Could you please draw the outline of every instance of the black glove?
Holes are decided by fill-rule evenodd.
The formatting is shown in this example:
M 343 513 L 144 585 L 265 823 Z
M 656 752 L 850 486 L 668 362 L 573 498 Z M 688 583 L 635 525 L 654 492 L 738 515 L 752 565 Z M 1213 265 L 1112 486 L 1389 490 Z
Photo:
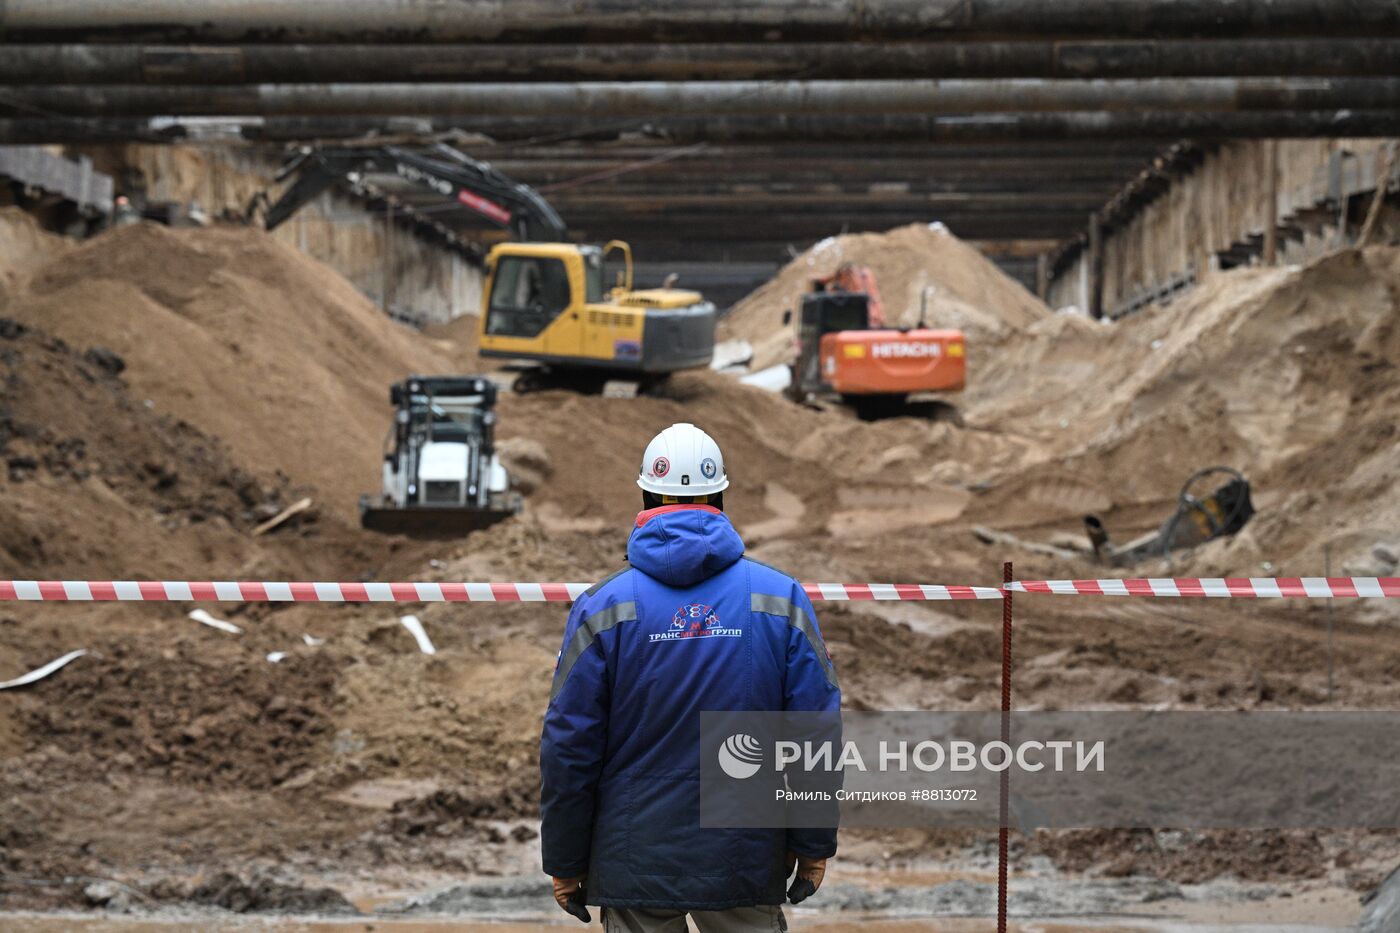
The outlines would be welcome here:
M 586 879 L 581 877 L 576 879 L 554 879 L 554 896 L 556 901 L 563 910 L 585 923 L 591 923 L 591 916 L 585 902 L 585 890 L 584 883 Z
M 796 875 L 787 892 L 789 902 L 796 905 L 815 894 L 823 879 L 826 866 L 826 859 L 812 859 L 789 852 L 787 858 L 787 867 L 789 872 L 796 868 Z

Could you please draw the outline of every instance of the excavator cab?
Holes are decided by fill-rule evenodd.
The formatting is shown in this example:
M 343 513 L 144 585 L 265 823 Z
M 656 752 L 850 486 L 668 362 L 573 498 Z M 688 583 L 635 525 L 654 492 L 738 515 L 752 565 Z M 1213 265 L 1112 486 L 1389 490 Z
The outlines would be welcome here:
M 823 383 L 820 351 L 822 338 L 832 333 L 867 331 L 870 327 L 870 300 L 868 294 L 836 291 L 816 291 L 803 296 L 800 308 L 797 337 L 797 361 L 791 386 L 795 397 L 799 398 L 831 388 Z
M 633 290 L 630 247 L 618 240 L 603 247 L 562 243 L 504 243 L 491 249 L 480 324 L 479 355 L 527 363 L 515 384 L 518 392 L 559 385 L 596 391 L 608 380 L 629 380 L 644 385 L 661 380 L 674 371 L 707 366 L 713 355 L 716 308 L 696 292 L 672 288 Z M 604 259 L 613 249 L 622 252 L 624 266 L 617 286 L 606 289 Z
M 799 403 L 824 394 L 836 394 L 863 417 L 875 418 L 903 411 L 909 394 L 961 390 L 965 381 L 965 336 L 960 330 L 938 330 L 925 327 L 893 328 L 888 325 L 873 273 L 867 268 L 847 264 L 832 275 L 812 280 L 812 290 L 802 297 L 789 393 Z M 783 322 L 791 323 L 791 313 L 787 313 Z

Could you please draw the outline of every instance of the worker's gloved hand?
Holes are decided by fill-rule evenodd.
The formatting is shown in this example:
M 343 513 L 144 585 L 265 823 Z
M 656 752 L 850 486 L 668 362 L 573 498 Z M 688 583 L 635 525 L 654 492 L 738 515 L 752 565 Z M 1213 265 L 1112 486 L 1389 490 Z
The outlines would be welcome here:
M 585 904 L 585 889 L 586 875 L 572 878 L 553 878 L 553 891 L 554 897 L 560 908 L 585 923 L 591 922 L 591 916 Z
M 792 852 L 787 852 L 787 873 L 791 874 L 796 867 L 796 875 L 787 892 L 789 902 L 795 905 L 800 903 L 815 893 L 820 886 L 826 870 L 826 858 L 816 859 L 800 856 Z

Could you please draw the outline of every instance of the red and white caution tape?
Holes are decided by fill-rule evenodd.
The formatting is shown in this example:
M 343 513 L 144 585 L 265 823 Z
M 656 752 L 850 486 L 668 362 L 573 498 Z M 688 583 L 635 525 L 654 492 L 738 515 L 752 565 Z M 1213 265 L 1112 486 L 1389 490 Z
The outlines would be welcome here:
M 1301 577 L 1297 578 L 1149 578 L 1022 581 L 1006 584 L 1009 589 L 1020 592 L 1065 595 L 1084 595 L 1172 597 L 1259 598 L 1303 597 L 1312 598 L 1400 598 L 1400 577 Z
M 0 581 L 0 601 L 339 602 L 571 602 L 591 586 L 587 583 L 489 583 L 415 582 L 373 583 L 292 582 L 37 581 Z M 1152 578 L 1016 581 L 1005 585 L 1011 591 L 1035 594 L 1166 597 L 1323 598 L 1400 598 L 1400 577 L 1305 577 L 1301 578 Z M 919 584 L 841 583 L 803 583 L 804 590 L 813 601 L 925 601 L 1002 599 L 1002 587 Z
M 892 600 L 925 601 L 994 599 L 1001 599 L 1003 595 L 999 587 L 918 584 L 837 583 L 803 583 L 803 587 L 809 598 L 815 601 L 881 601 Z
M 0 581 L 0 601 L 13 600 L 48 601 L 182 601 L 303 602 L 570 602 L 591 586 L 586 583 L 460 583 L 410 582 L 378 583 L 289 582 L 167 582 L 145 581 Z
M 389 583 L 79 581 L 0 581 L 0 601 L 180 601 L 312 602 L 571 602 L 592 585 L 587 583 L 455 583 L 413 582 Z M 811 599 L 828 601 L 1001 599 L 1002 593 L 997 587 L 952 586 L 922 584 L 810 583 L 803 586 Z

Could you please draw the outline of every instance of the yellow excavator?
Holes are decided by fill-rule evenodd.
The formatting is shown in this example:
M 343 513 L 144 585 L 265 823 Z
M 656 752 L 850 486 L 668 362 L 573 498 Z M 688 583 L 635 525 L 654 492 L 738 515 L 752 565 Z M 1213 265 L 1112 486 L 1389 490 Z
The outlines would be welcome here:
M 513 385 L 519 393 L 557 385 L 598 392 L 608 380 L 631 382 L 643 391 L 678 370 L 708 366 L 713 355 L 716 308 L 697 292 L 675 288 L 633 289 L 631 248 L 623 241 L 611 241 L 602 247 L 561 243 L 508 243 L 495 246 L 488 256 L 479 338 L 479 355 L 527 362 Z M 604 259 L 616 250 L 625 263 L 614 288 L 605 288 Z
M 271 231 L 325 190 L 338 186 L 360 196 L 388 185 L 399 185 L 398 214 L 407 223 L 429 217 L 448 217 L 444 211 L 460 211 L 507 229 L 516 240 L 495 246 L 489 253 L 479 329 L 479 355 L 515 361 L 517 392 L 556 386 L 599 392 L 608 381 L 623 381 L 643 391 L 679 370 L 709 366 L 713 353 L 717 309 L 697 292 L 670 288 L 634 290 L 631 248 L 620 240 L 601 246 L 566 243 L 567 227 L 549 203 L 535 190 L 443 143 L 420 148 L 390 145 L 307 147 L 296 153 L 278 173 L 277 182 L 291 182 L 275 203 L 262 193 L 249 208 L 249 214 L 265 209 L 263 224 Z M 623 266 L 612 288 L 605 284 L 604 259 L 619 252 Z

